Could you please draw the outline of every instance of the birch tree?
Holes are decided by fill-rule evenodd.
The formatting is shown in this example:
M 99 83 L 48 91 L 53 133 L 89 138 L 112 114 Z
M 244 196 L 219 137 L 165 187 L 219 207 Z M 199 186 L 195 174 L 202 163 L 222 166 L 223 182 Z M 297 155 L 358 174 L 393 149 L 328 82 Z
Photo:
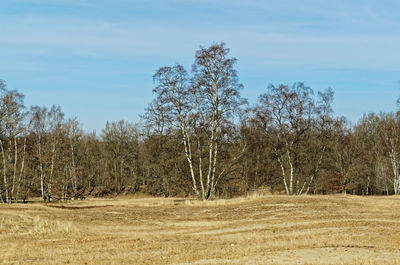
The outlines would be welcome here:
M 196 52 L 193 70 L 194 75 L 191 89 L 195 103 L 195 113 L 197 122 L 193 123 L 198 129 L 199 134 L 203 133 L 205 141 L 203 143 L 198 136 L 199 159 L 202 158 L 202 151 L 204 147 L 207 154 L 206 167 L 203 175 L 202 161 L 199 160 L 200 183 L 203 198 L 206 199 L 212 198 L 220 177 L 223 176 L 225 169 L 219 168 L 220 172 L 217 173 L 219 160 L 219 150 L 221 147 L 221 142 L 225 134 L 224 129 L 232 125 L 232 121 L 239 112 L 241 106 L 246 103 L 240 96 L 240 91 L 244 86 L 238 82 L 237 71 L 233 68 L 237 61 L 236 58 L 228 58 L 229 50 L 223 42 L 219 44 L 215 44 L 207 48 L 202 47 Z
M 157 97 L 157 104 L 166 106 L 163 108 L 171 111 L 170 117 L 171 116 L 175 125 L 179 128 L 181 135 L 184 148 L 184 152 L 189 168 L 190 175 L 192 182 L 192 189 L 196 196 L 200 196 L 197 183 L 198 181 L 195 175 L 194 163 L 194 159 L 192 151 L 192 144 L 190 127 L 190 120 L 193 116 L 194 110 L 192 96 L 190 92 L 189 81 L 187 72 L 182 65 L 177 64 L 172 67 L 162 67 L 157 70 L 153 77 L 154 80 L 157 85 L 153 92 Z
M 385 114 L 387 115 L 382 115 L 380 128 L 381 128 L 381 138 L 385 148 L 385 152 L 390 162 L 392 170 L 392 180 L 393 190 L 394 194 L 400 194 L 400 153 L 399 155 L 400 149 L 400 120 L 398 115 L 392 114 Z
M 0 129 L 1 133 L 0 138 L 0 144 L 2 160 L 3 186 L 4 184 L 5 201 L 10 202 L 15 199 L 15 195 L 18 185 L 19 166 L 21 157 L 20 153 L 21 153 L 19 146 L 20 144 L 19 137 L 24 137 L 24 126 L 23 121 L 25 114 L 24 112 L 23 95 L 14 90 L 5 90 L 5 85 L 2 85 L 4 90 L 0 100 L 0 112 L 1 118 Z
M 274 148 L 275 156 L 281 171 L 282 180 L 286 194 L 290 195 L 301 194 L 309 181 L 305 180 L 304 184 L 300 181 L 299 164 L 300 149 L 313 125 L 315 112 L 315 103 L 312 97 L 313 93 L 312 89 L 306 86 L 302 83 L 296 83 L 291 87 L 282 84 L 278 86 L 270 85 L 267 93 L 261 95 L 259 99 L 259 108 L 264 110 L 265 115 L 270 115 L 269 131 L 273 134 L 275 139 Z
M 244 102 L 240 96 L 242 85 L 238 83 L 237 71 L 233 68 L 237 59 L 228 57 L 229 52 L 224 43 L 211 45 L 207 48 L 201 47 L 196 53 L 193 68 L 193 77 L 189 78 L 185 68 L 178 64 L 172 67 L 161 67 L 153 77 L 157 85 L 153 91 L 157 96 L 157 101 L 166 106 L 170 106 L 172 116 L 176 125 L 180 129 L 184 149 L 184 153 L 187 161 L 192 182 L 192 188 L 196 196 L 203 199 L 211 199 L 215 192 L 219 179 L 224 176 L 226 169 L 218 168 L 220 143 L 224 135 L 223 128 L 230 124 Z

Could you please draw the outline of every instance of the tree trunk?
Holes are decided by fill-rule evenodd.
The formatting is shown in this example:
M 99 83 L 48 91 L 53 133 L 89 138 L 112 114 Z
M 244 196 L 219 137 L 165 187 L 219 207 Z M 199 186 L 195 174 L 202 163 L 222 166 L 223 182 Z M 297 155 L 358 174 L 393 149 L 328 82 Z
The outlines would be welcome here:
M 23 176 L 25 163 L 26 147 L 26 136 L 24 139 L 23 154 L 22 159 L 20 172 L 18 182 L 17 192 L 16 197 L 17 202 L 19 197 L 20 192 L 20 188 Z
M 281 169 L 282 175 L 285 191 L 287 195 L 290 195 L 289 190 L 287 184 L 285 171 L 283 163 L 281 159 L 279 158 L 278 157 L 278 161 L 280 165 Z
M 289 193 L 291 195 L 293 195 L 293 188 L 294 174 L 293 163 L 292 165 L 291 157 L 288 149 L 287 153 L 288 161 L 290 168 L 290 176 Z
M 197 187 L 197 183 L 195 177 L 192 160 L 192 155 L 190 143 L 190 139 L 188 134 L 186 128 L 185 124 L 183 120 L 183 116 L 182 118 L 180 113 L 179 115 L 180 125 L 182 133 L 183 142 L 184 144 L 185 154 L 187 161 L 189 165 L 192 181 L 192 188 L 195 193 L 196 196 L 199 197 L 199 191 Z
M 55 157 L 56 143 L 54 138 L 52 146 L 52 157 L 50 170 L 50 174 L 48 186 L 48 201 L 50 201 L 52 196 L 52 187 L 53 181 L 54 169 Z
M 399 194 L 399 183 L 400 185 L 399 175 L 396 157 L 396 152 L 392 146 L 392 149 L 390 155 L 391 162 L 392 166 L 393 174 L 393 178 L 394 192 L 395 194 Z
M 197 140 L 198 149 L 199 163 L 199 175 L 201 190 L 202 194 L 202 198 L 205 198 L 205 191 L 203 178 L 202 165 L 202 150 L 200 140 L 200 135 Z
M 214 153 L 212 169 L 211 187 L 211 191 L 209 195 L 209 199 L 211 199 L 214 194 L 216 185 L 215 180 L 216 165 L 217 161 L 218 148 L 218 144 L 216 141 L 214 145 L 215 146 Z
M 3 165 L 3 174 L 5 190 L 5 198 L 6 202 L 9 202 L 9 198 L 7 180 L 6 159 L 4 151 L 3 143 L 0 139 L 1 153 L 2 151 Z
M 13 180 L 11 192 L 11 199 L 15 198 L 14 197 L 14 193 L 16 181 L 16 173 L 17 169 L 18 155 L 17 138 L 18 137 L 14 136 L 14 159 L 13 176 Z
M 77 196 L 77 178 L 76 174 L 75 159 L 74 149 L 72 139 L 70 136 L 71 157 L 72 165 L 71 171 L 73 180 L 73 187 L 74 197 Z
M 43 167 L 42 159 L 41 142 L 41 135 L 39 132 L 38 139 L 38 152 L 40 173 L 41 187 L 41 192 L 42 198 L 45 202 L 46 199 L 45 188 L 45 177 Z

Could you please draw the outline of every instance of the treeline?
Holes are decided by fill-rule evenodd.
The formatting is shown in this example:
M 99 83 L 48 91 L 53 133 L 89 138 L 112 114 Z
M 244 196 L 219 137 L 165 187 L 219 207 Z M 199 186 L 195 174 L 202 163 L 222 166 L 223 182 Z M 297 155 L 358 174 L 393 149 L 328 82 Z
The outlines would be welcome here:
M 28 109 L 24 106 L 23 95 L 16 91 L 7 89 L 4 81 L 0 81 L 1 96 L 0 101 L 0 198 L 1 202 L 25 201 L 33 197 L 40 197 L 45 201 L 68 199 L 91 195 L 96 196 L 137 192 L 160 196 L 193 196 L 203 200 L 215 197 L 231 197 L 266 189 L 274 193 L 285 193 L 289 195 L 346 193 L 364 195 L 387 195 L 400 193 L 400 113 L 367 114 L 353 127 L 342 117 L 335 117 L 331 106 L 334 94 L 331 89 L 316 93 L 302 82 L 291 85 L 271 85 L 260 95 L 256 105 L 251 106 L 239 95 L 242 88 L 235 67 L 236 59 L 229 57 L 229 50 L 221 43 L 199 48 L 195 55 L 195 61 L 190 74 L 180 65 L 159 68 L 154 75 L 154 99 L 147 107 L 138 125 L 124 121 L 108 122 L 100 135 L 84 132 L 76 119 L 67 119 L 59 106 L 49 108 L 33 106 Z

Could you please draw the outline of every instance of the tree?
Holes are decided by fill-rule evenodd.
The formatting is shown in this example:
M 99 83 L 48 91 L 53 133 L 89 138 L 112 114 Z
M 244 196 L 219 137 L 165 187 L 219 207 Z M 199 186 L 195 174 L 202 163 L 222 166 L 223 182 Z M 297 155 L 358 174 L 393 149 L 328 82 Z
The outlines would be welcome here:
M 327 138 L 332 121 L 331 115 L 332 111 L 330 106 L 333 97 L 333 93 L 330 89 L 323 93 L 318 93 L 319 101 L 315 102 L 313 95 L 313 90 L 302 83 L 295 83 L 290 87 L 286 85 L 269 86 L 267 92 L 259 97 L 259 104 L 256 108 L 255 114 L 258 119 L 264 123 L 267 133 L 272 134 L 271 141 L 274 152 L 274 156 L 279 165 L 285 191 L 288 195 L 308 193 L 318 171 L 325 153 L 327 142 Z M 310 139 L 318 140 L 318 146 L 314 140 L 314 149 L 310 150 Z M 312 164 L 307 168 L 307 164 Z
M 225 173 L 226 169 L 220 168 L 217 174 L 219 152 L 220 144 L 225 134 L 225 130 L 234 120 L 238 110 L 245 102 L 240 96 L 240 91 L 243 86 L 238 83 L 237 71 L 233 68 L 237 59 L 228 57 L 229 52 L 224 43 L 211 45 L 207 48 L 202 47 L 196 53 L 193 68 L 193 76 L 190 81 L 186 70 L 179 64 L 172 67 L 161 67 L 153 77 L 157 85 L 153 91 L 157 97 L 157 105 L 163 105 L 165 110 L 170 110 L 170 116 L 176 126 L 180 128 L 184 150 L 192 182 L 192 187 L 195 195 L 203 199 L 211 199 L 216 189 L 219 180 Z M 198 170 L 195 169 L 196 163 Z
M 23 168 L 23 161 L 21 170 L 17 169 L 20 162 L 21 156 L 19 150 L 22 149 L 18 147 L 21 142 L 18 138 L 25 132 L 25 126 L 23 122 L 25 115 L 24 111 L 25 107 L 23 102 L 24 96 L 15 90 L 7 90 L 4 81 L 0 81 L 0 90 L 2 93 L 0 100 L 0 144 L 2 157 L 3 177 L 3 182 L 6 202 L 10 202 L 15 199 L 16 192 L 18 188 L 21 175 Z M 25 156 L 23 156 L 22 161 L 24 160 Z M 2 201 L 4 199 L 0 196 Z
M 102 138 L 105 144 L 105 148 L 110 175 L 113 181 L 113 187 L 115 191 L 120 192 L 129 185 L 130 186 L 137 190 L 139 184 L 138 163 L 139 153 L 138 144 L 138 132 L 133 124 L 121 120 L 121 121 L 111 123 L 107 122 L 106 127 L 103 131 Z
M 36 136 L 36 143 L 37 157 L 40 175 L 40 183 L 41 195 L 44 201 L 46 198 L 46 191 L 45 186 L 46 178 L 45 180 L 44 161 L 43 149 L 44 143 L 44 139 L 46 131 L 46 121 L 47 109 L 44 107 L 42 108 L 38 106 L 32 106 L 30 110 L 30 122 L 29 122 L 31 129 Z
M 306 174 L 310 177 L 304 180 L 304 183 L 299 193 L 300 194 L 304 193 L 307 194 L 311 191 L 311 186 L 314 185 L 314 194 L 316 190 L 318 178 L 323 166 L 324 159 L 326 159 L 329 148 L 332 148 L 334 125 L 336 121 L 333 115 L 333 110 L 331 106 L 333 99 L 334 93 L 330 87 L 326 91 L 317 93 L 317 101 L 315 107 L 315 112 L 314 121 L 312 125 L 311 133 L 308 138 L 305 149 L 308 151 L 308 159 L 306 160 L 308 164 L 309 170 Z
M 393 114 L 382 115 L 380 129 L 381 127 L 381 138 L 384 148 L 384 153 L 389 157 L 392 170 L 392 178 L 393 190 L 394 194 L 400 194 L 400 162 L 399 158 L 400 146 L 400 116 Z
M 200 47 L 202 48 L 196 52 L 193 68 L 194 75 L 192 83 L 193 85 L 192 90 L 196 108 L 195 112 L 197 123 L 193 122 L 195 126 L 200 128 L 199 132 L 203 132 L 206 144 L 206 150 L 208 154 L 208 167 L 206 175 L 206 185 L 204 188 L 203 174 L 200 175 L 200 181 L 203 198 L 208 199 L 212 197 L 215 191 L 218 182 L 224 171 L 220 169 L 220 174 L 216 175 L 219 148 L 222 140 L 229 129 L 225 132 L 228 127 L 233 125 L 232 119 L 234 119 L 241 107 L 245 102 L 240 96 L 240 91 L 244 86 L 238 83 L 237 71 L 233 68 L 237 58 L 228 58 L 229 49 L 225 48 L 225 43 L 211 45 L 209 48 Z M 198 140 L 198 146 L 201 154 L 203 146 L 202 141 Z M 199 172 L 202 172 L 202 164 L 199 160 Z M 202 155 L 198 155 L 201 160 Z
M 146 186 L 146 191 L 153 195 L 162 195 L 165 197 L 176 195 L 181 188 L 178 177 L 178 173 L 181 162 L 181 152 L 176 149 L 179 144 L 179 132 L 174 131 L 171 111 L 173 106 L 154 100 L 146 109 L 142 118 L 145 122 L 146 137 L 142 143 L 141 154 L 141 161 L 143 169 L 144 179 L 144 183 Z
M 380 117 L 372 113 L 364 116 L 354 128 L 354 136 L 357 153 L 354 163 L 355 170 L 354 171 L 357 178 L 355 181 L 363 187 L 363 194 L 368 195 L 376 193 L 387 194 L 388 190 L 388 175 L 385 171 L 387 170 L 384 162 L 384 156 L 382 152 L 383 151 L 380 138 L 381 137 L 380 130 Z
M 77 163 L 76 158 L 77 152 L 76 148 L 83 133 L 79 126 L 79 123 L 76 118 L 72 119 L 69 119 L 66 124 L 66 134 L 69 142 L 70 152 L 70 157 L 71 157 L 69 169 L 70 176 L 70 180 L 72 184 L 73 196 L 76 197 L 78 196 L 78 184 L 77 167 Z
M 61 154 L 57 150 L 62 141 L 63 134 L 64 120 L 64 114 L 61 110 L 61 107 L 53 105 L 50 110 L 47 114 L 48 124 L 48 143 L 50 151 L 50 169 L 48 181 L 47 196 L 47 200 L 50 201 L 52 196 L 54 179 L 55 172 L 56 168 L 55 167 L 57 156 Z M 57 182 L 61 182 L 60 178 Z
M 351 130 L 346 126 L 347 122 L 345 118 L 339 119 L 335 122 L 334 133 L 334 142 L 333 151 L 336 173 L 338 177 L 333 179 L 332 192 L 341 192 L 345 194 L 347 193 L 349 183 L 350 183 L 352 178 L 350 174 L 356 155 L 355 143 L 355 139 L 354 135 Z

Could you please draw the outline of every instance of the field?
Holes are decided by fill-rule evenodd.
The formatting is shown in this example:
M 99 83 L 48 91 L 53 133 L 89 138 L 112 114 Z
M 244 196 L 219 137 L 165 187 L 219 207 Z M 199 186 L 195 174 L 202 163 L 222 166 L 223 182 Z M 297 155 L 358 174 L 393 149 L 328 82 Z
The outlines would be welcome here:
M 257 197 L 203 202 L 180 199 L 137 198 L 91 199 L 61 204 L 34 204 L 0 205 L 0 263 L 7 264 L 400 264 L 400 197 L 310 196 L 293 197 L 281 196 L 263 196 Z

